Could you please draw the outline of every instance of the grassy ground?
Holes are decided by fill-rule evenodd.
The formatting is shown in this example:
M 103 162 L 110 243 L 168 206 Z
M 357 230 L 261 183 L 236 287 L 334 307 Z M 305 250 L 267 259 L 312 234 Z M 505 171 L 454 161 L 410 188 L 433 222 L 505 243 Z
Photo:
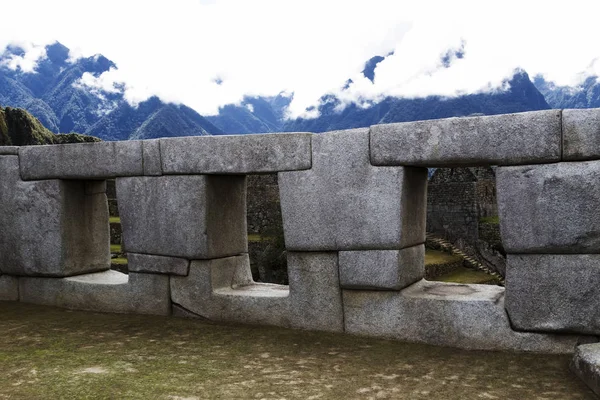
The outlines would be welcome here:
M 458 269 L 450 273 L 441 276 L 435 279 L 436 281 L 445 282 L 452 282 L 470 284 L 487 284 L 492 283 L 496 284 L 497 280 L 492 276 L 481 271 L 474 270 L 467 268 L 463 267 L 459 267 Z
M 460 256 L 451 254 L 437 250 L 430 249 L 426 249 L 425 258 L 425 266 L 429 265 L 440 264 L 451 264 L 462 261 L 462 258 Z
M 594 399 L 592 393 L 567 370 L 568 357 L 467 351 L 354 337 L 348 335 L 307 332 L 278 329 L 209 324 L 199 321 L 160 317 L 73 312 L 17 303 L 0 302 L 0 374 L 3 378 L 0 388 L 0 398 L 23 399 L 384 399 Z

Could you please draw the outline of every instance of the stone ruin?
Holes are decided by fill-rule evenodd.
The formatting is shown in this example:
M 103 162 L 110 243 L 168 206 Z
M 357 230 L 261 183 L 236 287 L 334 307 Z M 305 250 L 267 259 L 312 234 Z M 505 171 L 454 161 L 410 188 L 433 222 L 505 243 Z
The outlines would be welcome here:
M 201 317 L 212 320 L 339 332 L 465 348 L 570 353 L 578 343 L 597 341 L 600 325 L 600 109 L 586 110 L 551 110 L 513 114 L 376 125 L 369 128 L 315 134 L 299 133 L 211 137 L 188 137 L 138 141 L 0 148 L 0 299 L 94 311 Z M 502 242 L 507 255 L 506 287 L 423 281 L 426 210 L 427 167 L 453 167 L 497 165 L 497 194 Z M 278 173 L 290 286 L 254 282 L 250 274 L 246 219 L 246 174 Z M 115 178 L 125 249 L 129 259 L 129 275 L 110 270 L 108 210 L 105 179 Z

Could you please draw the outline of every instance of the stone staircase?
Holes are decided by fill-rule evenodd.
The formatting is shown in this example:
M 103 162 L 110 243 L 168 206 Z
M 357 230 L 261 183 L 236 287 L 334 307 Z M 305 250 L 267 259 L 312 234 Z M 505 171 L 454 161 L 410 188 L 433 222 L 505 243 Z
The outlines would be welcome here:
M 426 238 L 428 251 L 426 254 L 426 279 L 445 282 L 468 283 L 497 284 L 504 287 L 504 277 L 479 262 L 445 240 L 428 233 Z M 431 254 L 436 251 L 441 252 L 458 257 L 461 261 L 459 266 L 455 267 L 453 271 L 446 271 L 437 274 L 428 267 L 427 254 Z

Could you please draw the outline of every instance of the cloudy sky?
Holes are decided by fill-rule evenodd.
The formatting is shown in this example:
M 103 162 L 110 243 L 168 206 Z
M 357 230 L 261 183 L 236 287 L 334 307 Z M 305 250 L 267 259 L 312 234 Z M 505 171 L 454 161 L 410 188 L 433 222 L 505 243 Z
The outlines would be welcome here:
M 134 104 L 156 94 L 166 101 L 186 104 L 204 115 L 215 114 L 220 105 L 239 102 L 244 95 L 274 95 L 282 91 L 294 94 L 289 116 L 300 116 L 325 93 L 336 93 L 346 102 L 376 101 L 386 95 L 416 97 L 434 94 L 453 96 L 481 91 L 500 90 L 504 79 L 511 76 L 516 68 L 522 68 L 532 76 L 540 74 L 560 85 L 576 86 L 587 76 L 600 73 L 600 42 L 597 38 L 598 2 L 573 0 L 568 2 L 513 0 L 448 1 L 318 0 L 154 0 L 143 1 L 105 0 L 98 2 L 67 0 L 0 1 L 3 16 L 0 28 L 0 51 L 11 42 L 29 49 L 24 59 L 14 60 L 13 68 L 34 69 L 36 60 L 44 55 L 43 46 L 57 40 L 71 49 L 73 58 L 101 53 L 116 63 L 119 69 L 104 74 L 99 80 L 87 79 L 85 83 L 109 88 L 116 82 L 126 83 L 126 98 Z M 393 55 L 378 65 L 374 83 L 360 76 L 365 62 L 374 55 L 384 55 L 394 51 Z M 465 57 L 453 61 L 449 68 L 442 68 L 441 56 L 451 49 L 459 49 L 463 44 Z M 338 92 L 349 77 L 355 82 L 343 93 Z

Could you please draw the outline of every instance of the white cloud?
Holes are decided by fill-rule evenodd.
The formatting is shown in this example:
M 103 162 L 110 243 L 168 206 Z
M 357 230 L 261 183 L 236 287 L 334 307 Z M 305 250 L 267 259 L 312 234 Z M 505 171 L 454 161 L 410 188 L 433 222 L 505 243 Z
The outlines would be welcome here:
M 600 48 L 595 43 L 598 5 L 593 2 L 578 0 L 557 4 L 546 1 L 485 1 L 286 0 L 180 0 L 143 2 L 108 0 L 96 4 L 72 0 L 21 0 L 3 5 L 3 14 L 17 16 L 28 10 L 27 22 L 17 18 L 5 18 L 0 26 L 0 50 L 12 42 L 27 44 L 25 57 L 11 60 L 10 67 L 30 70 L 43 55 L 40 46 L 58 40 L 72 50 L 71 57 L 101 53 L 119 66 L 98 78 L 85 77 L 83 84 L 112 89 L 117 82 L 125 82 L 127 100 L 136 103 L 156 94 L 166 101 L 187 104 L 204 115 L 216 113 L 219 105 L 240 102 L 244 95 L 274 95 L 283 90 L 295 93 L 289 112 L 291 116 L 301 115 L 325 93 L 337 93 L 349 77 L 355 83 L 340 95 L 344 102 L 376 101 L 386 95 L 413 97 L 434 94 L 450 96 L 497 88 L 517 68 L 524 68 L 531 76 L 540 73 L 562 85 L 575 85 L 588 75 L 600 73 Z M 392 50 L 394 54 L 378 65 L 374 84 L 360 75 L 365 61 L 374 55 L 384 55 Z M 465 58 L 453 60 L 451 68 L 440 68 L 440 58 L 448 49 L 460 46 L 462 40 L 465 44 Z

